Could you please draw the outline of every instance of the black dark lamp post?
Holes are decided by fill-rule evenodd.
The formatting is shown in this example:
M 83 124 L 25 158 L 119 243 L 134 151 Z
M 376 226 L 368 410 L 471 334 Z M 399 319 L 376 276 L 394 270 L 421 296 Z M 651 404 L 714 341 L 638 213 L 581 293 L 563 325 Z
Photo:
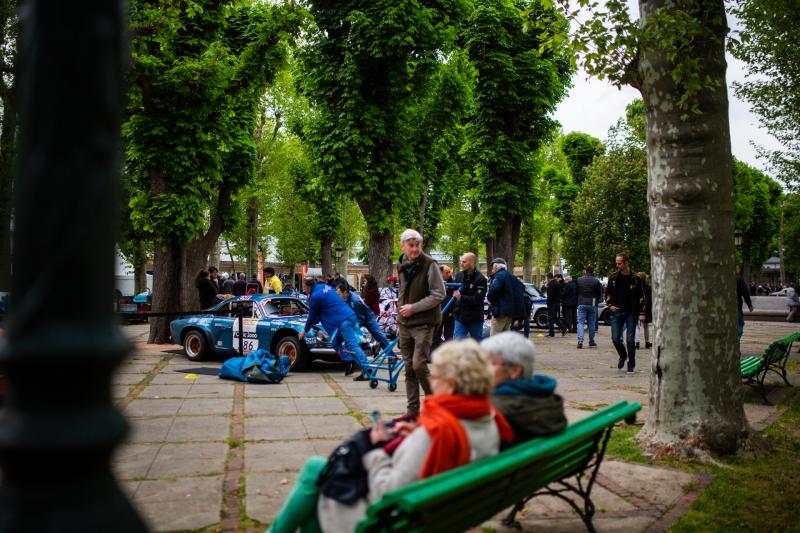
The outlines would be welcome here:
M 736 228 L 734 232 L 734 241 L 735 247 L 739 248 L 742 244 L 743 232 L 738 228 Z
M 78 6 L 69 2 L 29 0 L 21 3 L 17 66 L 20 128 L 15 189 L 14 272 L 5 344 L 0 355 L 8 380 L 8 397 L 0 418 L 0 532 L 100 531 L 133 532 L 147 529 L 111 474 L 110 463 L 111 452 L 127 431 L 126 421 L 111 402 L 111 374 L 129 349 L 112 313 L 114 247 L 120 183 L 120 127 L 122 107 L 125 14 L 124 3 L 117 0 L 91 0 Z M 67 281 L 77 275 L 86 281 L 86 290 L 78 291 Z
M 337 246 L 334 251 L 335 257 L 337 263 L 340 262 L 343 256 L 343 252 L 344 252 L 343 248 Z

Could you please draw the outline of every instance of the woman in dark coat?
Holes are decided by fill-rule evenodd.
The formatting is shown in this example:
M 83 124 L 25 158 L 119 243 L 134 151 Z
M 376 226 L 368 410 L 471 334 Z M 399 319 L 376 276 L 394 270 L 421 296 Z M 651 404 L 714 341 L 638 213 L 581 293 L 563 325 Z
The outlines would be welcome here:
M 199 271 L 195 279 L 195 285 L 198 291 L 201 309 L 207 309 L 213 306 L 216 302 L 217 291 L 216 287 L 209 277 L 209 272 L 204 269 Z
M 374 277 L 369 274 L 364 274 L 364 287 L 361 294 L 361 298 L 370 310 L 374 313 L 376 317 L 380 316 L 380 296 L 377 283 Z

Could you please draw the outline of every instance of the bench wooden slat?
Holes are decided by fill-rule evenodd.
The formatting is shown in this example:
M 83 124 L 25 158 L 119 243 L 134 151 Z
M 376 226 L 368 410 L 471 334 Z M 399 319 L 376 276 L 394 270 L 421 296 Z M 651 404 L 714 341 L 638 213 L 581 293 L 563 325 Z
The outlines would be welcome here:
M 796 332 L 782 339 L 776 340 L 769 345 L 761 356 L 745 356 L 740 361 L 740 374 L 744 384 L 758 387 L 765 402 L 769 404 L 764 383 L 767 374 L 771 371 L 779 375 L 787 385 L 792 386 L 787 377 L 787 373 L 785 368 L 793 343 L 800 338 L 800 332 Z
M 369 508 L 367 518 L 359 524 L 358 531 L 462 531 L 489 519 L 499 512 L 553 481 L 569 477 L 586 467 L 595 454 L 600 436 L 617 422 L 635 414 L 641 407 L 637 404 L 619 403 L 593 414 L 571 425 L 559 435 L 532 440 L 499 454 L 390 492 Z

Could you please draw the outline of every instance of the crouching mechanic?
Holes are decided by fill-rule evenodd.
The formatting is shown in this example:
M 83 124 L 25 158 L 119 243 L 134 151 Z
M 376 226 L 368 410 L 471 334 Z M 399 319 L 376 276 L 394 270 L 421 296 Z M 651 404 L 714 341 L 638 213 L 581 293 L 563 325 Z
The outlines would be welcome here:
M 348 306 L 355 312 L 357 319 L 359 325 L 365 327 L 372 336 L 375 341 L 378 342 L 382 349 L 385 349 L 390 343 L 380 328 L 375 315 L 360 297 L 355 293 L 350 291 L 347 281 L 341 281 L 336 284 L 336 289 L 337 293 Z
M 534 375 L 534 365 L 535 353 L 533 343 L 518 333 L 510 332 L 503 332 L 483 340 L 480 345 L 487 353 L 494 368 L 494 392 L 492 396 L 493 405 L 500 411 L 510 424 L 514 432 L 514 445 L 534 438 L 556 434 L 564 430 L 567 425 L 562 397 L 554 393 L 557 384 L 555 379 L 542 374 Z
M 357 331 L 358 324 L 355 312 L 337 295 L 334 288 L 323 283 L 318 283 L 312 278 L 308 277 L 303 280 L 304 291 L 308 296 L 309 313 L 304 330 L 298 333 L 298 338 L 302 341 L 315 324 L 321 321 L 324 328 L 330 334 L 337 333 L 332 340 L 332 348 L 338 352 L 343 341 L 346 348 L 355 358 L 358 365 L 363 371 L 353 381 L 367 381 L 368 379 L 364 371 L 367 364 L 366 358 L 360 346 Z

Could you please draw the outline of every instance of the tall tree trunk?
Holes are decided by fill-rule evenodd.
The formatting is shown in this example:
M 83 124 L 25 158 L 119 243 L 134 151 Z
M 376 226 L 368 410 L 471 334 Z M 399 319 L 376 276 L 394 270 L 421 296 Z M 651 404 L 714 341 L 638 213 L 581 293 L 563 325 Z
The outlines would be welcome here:
M 322 266 L 322 274 L 326 279 L 330 279 L 333 275 L 333 265 L 331 249 L 332 247 L 332 237 L 324 237 L 321 239 L 320 250 L 320 254 Z
M 236 281 L 236 264 L 231 249 L 230 243 L 226 238 L 225 242 L 230 261 L 230 276 Z
M 506 219 L 501 227 L 497 230 L 494 242 L 494 249 L 495 257 L 502 257 L 506 261 L 509 272 L 513 272 L 517 247 L 518 246 L 521 224 L 521 219 L 518 215 Z
M 250 199 L 247 210 L 248 238 L 247 265 L 247 273 L 248 279 L 253 274 L 257 274 L 257 255 L 258 237 L 256 233 L 258 224 L 259 202 L 255 196 Z
M 384 232 L 379 232 L 370 228 L 369 233 L 369 273 L 377 280 L 379 287 L 387 286 L 387 278 L 393 274 L 392 261 L 391 254 L 393 249 L 392 232 L 388 230 Z
M 786 202 L 786 198 L 785 196 L 781 203 L 782 203 L 780 213 L 778 239 L 779 264 L 780 272 L 780 282 L 782 288 L 786 286 L 784 256 L 784 244 L 783 240 L 784 224 L 784 207 Z
M 217 267 L 219 270 L 220 266 L 220 255 L 219 242 L 217 239 L 211 247 L 208 258 L 208 265 Z
M 713 30 L 719 41 L 697 39 L 691 55 L 702 61 L 701 80 L 708 75 L 720 85 L 697 96 L 701 114 L 682 119 L 677 100 L 679 92 L 672 79 L 673 66 L 660 49 L 644 49 L 639 58 L 638 71 L 646 111 L 649 179 L 648 190 L 651 233 L 653 313 L 655 328 L 648 417 L 638 438 L 649 450 L 683 456 L 735 452 L 748 430 L 742 406 L 734 267 L 734 211 L 730 140 L 723 40 L 727 30 L 723 0 L 697 3 L 703 9 L 702 24 Z M 640 0 L 642 21 L 646 25 L 658 8 L 669 8 L 672 0 Z M 692 278 L 692 290 L 686 290 L 686 280 Z
M 147 289 L 147 278 L 145 261 L 146 259 L 146 244 L 144 240 L 140 239 L 135 243 L 136 250 L 133 256 L 134 278 L 135 294 L 139 294 Z
M 349 249 L 346 245 L 342 251 L 341 258 L 337 262 L 336 269 L 342 276 L 346 278 L 348 274 L 349 254 Z
M 485 240 L 485 247 L 487 267 L 490 273 L 492 271 L 488 262 L 497 257 L 495 253 L 495 238 L 489 238 Z
M 533 270 L 533 254 L 534 232 L 534 228 L 528 220 L 524 225 L 521 231 L 521 244 L 523 252 L 523 277 L 524 281 L 529 283 L 532 282 Z

